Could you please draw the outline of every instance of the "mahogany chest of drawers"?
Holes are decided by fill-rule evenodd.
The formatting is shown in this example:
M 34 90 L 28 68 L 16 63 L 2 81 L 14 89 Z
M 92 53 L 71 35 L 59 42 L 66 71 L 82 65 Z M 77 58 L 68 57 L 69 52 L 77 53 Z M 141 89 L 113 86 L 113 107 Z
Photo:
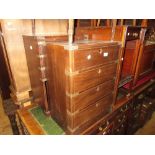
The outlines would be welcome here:
M 78 41 L 71 45 L 66 42 L 62 43 L 47 43 L 46 48 L 47 46 L 47 75 L 49 88 L 50 104 L 52 117 L 65 129 L 68 134 L 79 134 L 83 130 L 90 126 L 97 120 L 103 117 L 110 112 L 114 101 L 114 93 L 117 87 L 116 85 L 116 81 L 118 70 L 118 57 L 120 46 L 121 45 L 117 42 L 91 41 Z

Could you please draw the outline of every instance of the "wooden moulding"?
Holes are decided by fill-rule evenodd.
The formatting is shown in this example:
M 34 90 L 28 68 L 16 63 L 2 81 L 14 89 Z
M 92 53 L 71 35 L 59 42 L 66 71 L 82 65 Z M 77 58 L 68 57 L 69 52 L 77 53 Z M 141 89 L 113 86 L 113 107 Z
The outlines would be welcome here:
M 20 122 L 20 121 L 24 124 L 30 135 L 42 135 L 46 134 L 44 132 L 32 116 L 29 112 L 28 110 L 36 106 L 36 105 L 33 104 L 33 106 L 29 106 L 25 108 L 18 110 L 17 111 L 18 118 L 19 120 L 19 124 Z

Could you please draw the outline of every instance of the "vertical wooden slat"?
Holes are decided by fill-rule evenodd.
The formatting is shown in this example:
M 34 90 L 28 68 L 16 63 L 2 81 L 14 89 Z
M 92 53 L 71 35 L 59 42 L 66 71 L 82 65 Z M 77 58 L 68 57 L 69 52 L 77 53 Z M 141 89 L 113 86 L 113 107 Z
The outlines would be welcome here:
M 100 23 L 100 19 L 98 19 L 97 22 L 97 27 L 99 27 Z
M 148 25 L 148 19 L 143 19 L 141 25 L 143 27 L 147 27 Z
M 74 19 L 69 19 L 69 23 L 68 36 L 69 44 L 72 44 L 73 43 L 73 39 L 74 29 Z
M 106 26 L 110 26 L 111 25 L 111 21 L 112 20 L 108 19 L 106 21 Z
M 124 19 L 121 19 L 120 25 L 122 26 L 124 23 Z

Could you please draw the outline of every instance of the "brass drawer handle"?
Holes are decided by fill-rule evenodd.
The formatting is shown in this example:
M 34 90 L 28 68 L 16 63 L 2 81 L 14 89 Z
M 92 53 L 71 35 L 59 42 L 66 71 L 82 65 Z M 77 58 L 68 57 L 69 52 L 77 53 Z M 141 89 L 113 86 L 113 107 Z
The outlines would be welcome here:
M 108 52 L 104 52 L 103 55 L 103 57 L 108 57 Z
M 87 57 L 88 61 L 89 60 L 91 59 L 91 55 L 89 54 Z
M 150 105 L 152 105 L 152 102 L 149 102 Z
M 45 71 L 46 69 L 46 67 L 39 67 L 37 68 L 41 71 Z
M 102 131 L 104 129 L 101 127 L 99 127 L 99 131 Z
M 41 54 L 36 56 L 39 58 L 45 58 L 47 56 L 45 54 Z
M 136 37 L 138 36 L 138 33 L 133 33 L 133 36 Z

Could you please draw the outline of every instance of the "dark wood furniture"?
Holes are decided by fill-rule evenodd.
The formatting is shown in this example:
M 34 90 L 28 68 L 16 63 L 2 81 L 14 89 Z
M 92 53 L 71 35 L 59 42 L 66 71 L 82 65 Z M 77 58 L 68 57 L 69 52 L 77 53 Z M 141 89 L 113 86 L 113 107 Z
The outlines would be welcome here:
M 44 135 L 45 133 L 42 128 L 40 125 L 39 127 L 39 125 L 32 115 L 30 114 L 29 109 L 30 109 L 36 106 L 35 102 L 34 104 L 21 109 L 17 110 L 17 117 L 19 124 L 18 126 L 19 130 L 19 134 L 24 135 Z
M 1 21 L 0 19 L 0 24 L 1 30 L 0 28 L 1 35 L 3 42 L 2 41 L 4 48 L 5 46 L 5 54 L 7 58 L 8 70 L 9 68 L 8 72 L 10 77 L 10 85 L 11 97 L 15 104 L 17 104 L 21 106 L 25 106 L 29 104 L 31 104 L 31 99 L 29 95 L 29 91 L 31 91 L 30 81 L 29 76 L 26 59 L 25 52 L 22 35 L 63 35 L 67 34 L 67 20 L 51 19 L 37 19 L 33 20 L 29 19 L 2 19 Z
M 48 88 L 49 87 L 47 81 L 47 63 L 46 65 L 47 54 L 45 48 L 46 42 L 56 42 L 67 41 L 68 39 L 66 35 L 61 35 L 63 36 L 23 36 L 23 38 L 25 50 L 27 61 L 27 65 L 28 67 L 30 80 L 32 92 L 31 90 L 30 95 L 32 97 L 34 102 L 38 104 L 43 108 L 45 113 L 48 115 L 50 115 L 49 99 Z M 33 78 L 36 77 L 38 78 Z
M 47 53 L 48 69 L 47 74 L 49 87 L 50 105 L 52 117 L 63 127 L 68 134 L 80 134 L 82 130 L 86 129 L 91 125 L 97 120 L 103 117 L 107 114 L 112 110 L 112 106 L 115 100 L 115 92 L 117 88 L 116 83 L 119 73 L 118 60 L 120 45 L 116 42 L 112 42 L 96 41 L 88 40 L 86 41 L 78 41 L 70 45 L 66 42 L 60 43 L 47 43 Z
M 10 98 L 10 88 L 9 90 L 10 83 L 10 79 L 8 71 L 6 59 L 7 59 L 5 55 L 5 53 L 2 43 L 1 33 L 0 35 L 0 93 L 3 100 L 6 100 Z
M 155 83 L 153 79 L 136 87 L 137 81 L 152 67 L 154 55 L 152 54 L 154 51 L 154 46 L 150 47 L 143 46 L 146 28 L 127 26 L 114 26 L 112 27 L 91 27 L 77 28 L 74 38 L 75 42 L 70 44 L 64 40 L 49 40 L 45 37 L 41 38 L 33 36 L 24 36 L 24 41 L 29 67 L 30 77 L 33 89 L 32 92 L 36 102 L 38 102 L 44 109 L 48 115 L 50 110 L 51 115 L 63 128 L 67 134 L 132 134 L 140 127 L 151 117 L 154 107 L 154 101 L 153 96 L 154 90 L 151 86 Z M 120 51 L 116 41 L 121 41 L 121 46 Z M 36 58 L 36 53 L 39 52 L 39 57 L 37 53 L 38 58 Z M 41 78 L 36 80 L 33 76 Z M 31 69 L 33 65 L 35 69 Z M 128 83 L 127 89 L 125 88 Z M 118 93 L 117 99 L 115 98 Z
M 155 81 L 152 81 L 136 89 L 132 95 L 131 96 L 122 98 L 123 99 L 116 101 L 118 102 L 115 107 L 114 107 L 112 112 L 105 117 L 97 121 L 91 126 L 82 132 L 81 134 L 91 134 L 95 135 L 97 134 L 102 135 L 100 134 L 107 135 L 129 135 L 133 134 L 148 121 L 151 117 L 154 110 L 155 103 L 155 99 L 151 98 L 150 97 L 146 99 L 147 93 L 148 90 L 153 93 L 155 85 Z
M 152 81 L 138 88 L 134 91 L 134 94 L 129 97 L 122 98 L 119 102 L 113 109 L 113 111 L 100 119 L 96 120 L 93 124 L 84 130 L 80 133 L 78 134 L 87 135 L 129 135 L 133 134 L 148 121 L 151 117 L 151 116 L 155 109 L 155 98 L 154 94 L 155 90 L 155 81 Z M 20 134 L 40 135 L 44 134 L 42 127 L 38 125 L 38 124 L 34 118 L 28 111 L 36 105 L 32 106 L 26 107 L 22 109 L 19 109 L 17 113 L 21 124 L 20 127 Z M 151 95 L 153 92 L 153 96 Z
M 136 66 L 137 68 L 137 63 L 139 56 L 140 52 L 142 52 L 140 49 L 143 44 L 145 33 L 146 29 L 140 27 L 128 26 L 115 26 L 113 27 L 103 27 L 81 28 L 77 28 L 76 31 L 75 36 L 75 40 L 80 40 L 84 39 L 85 40 L 89 39 L 96 40 L 100 40 L 109 41 L 107 40 L 120 41 L 122 44 L 122 51 L 121 56 L 120 56 L 122 60 L 120 63 L 121 63 L 121 67 L 120 68 L 121 72 L 119 80 L 119 87 L 121 90 L 123 85 L 124 86 L 127 82 L 129 86 L 127 90 L 129 94 L 131 91 L 131 90 L 135 83 L 135 78 L 137 77 Z

